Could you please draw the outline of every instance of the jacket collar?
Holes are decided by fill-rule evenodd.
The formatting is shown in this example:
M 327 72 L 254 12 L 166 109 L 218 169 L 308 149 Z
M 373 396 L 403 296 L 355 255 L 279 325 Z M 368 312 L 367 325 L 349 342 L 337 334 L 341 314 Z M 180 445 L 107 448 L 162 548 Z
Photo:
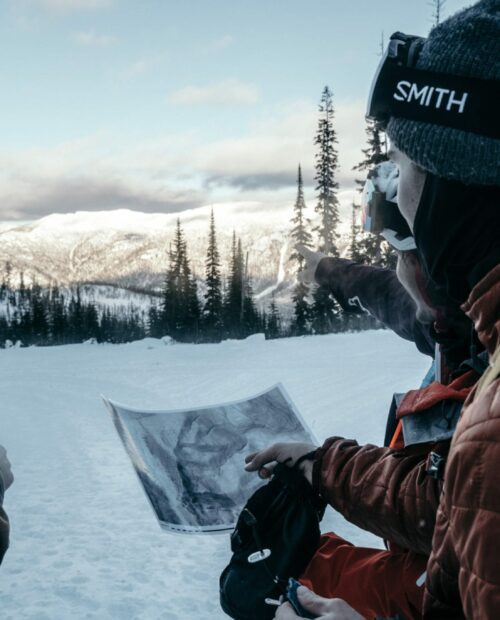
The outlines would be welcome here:
M 471 319 L 474 323 L 476 331 L 480 340 L 491 357 L 500 344 L 500 265 L 497 265 L 474 287 L 467 301 L 463 304 L 462 309 Z

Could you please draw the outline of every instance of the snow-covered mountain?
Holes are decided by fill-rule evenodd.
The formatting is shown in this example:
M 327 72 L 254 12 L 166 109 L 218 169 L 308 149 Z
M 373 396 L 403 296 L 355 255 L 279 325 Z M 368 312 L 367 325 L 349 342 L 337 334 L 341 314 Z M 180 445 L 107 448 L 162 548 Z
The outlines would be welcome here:
M 228 272 L 233 230 L 242 241 L 243 249 L 247 254 L 248 268 L 257 302 L 265 303 L 274 291 L 280 305 L 290 302 L 290 292 L 295 280 L 294 267 L 289 260 L 291 249 L 290 229 L 291 207 L 270 209 L 256 202 L 232 204 L 216 204 L 172 214 L 151 214 L 127 210 L 54 214 L 28 224 L 0 228 L 0 271 L 9 263 L 11 268 L 11 284 L 16 285 L 22 272 L 26 283 L 35 280 L 43 286 L 55 283 L 63 287 L 75 283 L 109 284 L 115 287 L 147 292 L 157 291 L 161 289 L 168 263 L 168 251 L 179 217 L 188 243 L 188 253 L 194 272 L 201 281 L 204 277 L 210 210 L 214 209 L 218 242 L 223 274 Z
M 45 286 L 54 281 L 63 286 L 77 282 L 106 283 L 141 290 L 160 289 L 168 263 L 168 248 L 174 234 L 177 218 L 181 220 L 188 246 L 188 251 L 194 271 L 198 277 L 203 278 L 207 245 L 209 217 L 211 205 L 173 214 L 148 214 L 136 211 L 122 210 L 50 215 L 27 225 L 4 227 L 0 232 L 0 266 L 10 263 L 12 271 L 11 280 L 15 283 L 22 271 L 26 282 L 34 280 Z M 293 280 L 292 268 L 288 260 L 290 247 L 289 236 L 291 208 L 270 210 L 257 203 L 213 204 L 223 272 L 227 273 L 233 229 L 242 240 L 244 251 L 248 253 L 248 267 L 257 296 L 266 296 L 278 285 L 285 289 Z

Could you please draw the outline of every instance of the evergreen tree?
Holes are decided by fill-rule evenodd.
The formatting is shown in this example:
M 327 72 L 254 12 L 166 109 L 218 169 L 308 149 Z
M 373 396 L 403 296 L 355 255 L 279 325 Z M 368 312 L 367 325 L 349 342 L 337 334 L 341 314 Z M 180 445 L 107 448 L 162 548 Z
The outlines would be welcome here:
M 281 337 L 281 318 L 278 311 L 275 299 L 274 292 L 273 293 L 271 299 L 267 316 L 267 323 L 265 333 L 267 339 L 273 339 Z
M 64 298 L 56 285 L 50 292 L 49 310 L 51 339 L 53 344 L 64 344 L 67 338 L 68 324 Z
M 433 8 L 432 21 L 433 26 L 437 26 L 441 20 L 443 10 L 446 0 L 431 0 L 429 3 L 432 8 Z
M 182 314 L 181 336 L 184 341 L 193 342 L 198 342 L 200 335 L 200 329 L 201 309 L 198 297 L 197 283 L 195 275 L 191 270 L 187 254 L 187 246 L 185 246 L 185 250 L 181 273 L 181 302 L 185 310 Z
M 361 238 L 362 232 L 360 224 L 358 223 L 360 207 L 353 202 L 352 205 L 352 215 L 350 236 L 349 255 L 351 259 L 356 262 L 364 262 L 364 257 L 361 244 Z
M 306 247 L 312 248 L 312 236 L 306 227 L 311 223 L 306 218 L 304 212 L 306 208 L 304 197 L 301 168 L 300 164 L 298 168 L 297 189 L 297 196 L 294 207 L 294 215 L 292 219 L 293 228 L 292 226 L 291 236 L 294 244 L 301 244 Z M 292 299 L 294 306 L 294 317 L 291 328 L 292 333 L 296 335 L 303 335 L 309 333 L 310 306 L 308 301 L 309 291 L 309 286 L 302 282 L 297 282 L 294 288 Z M 300 253 L 294 250 L 289 258 L 296 263 L 298 272 L 303 271 L 305 259 Z
M 203 329 L 205 339 L 214 342 L 220 341 L 223 330 L 223 301 L 221 284 L 220 265 L 220 259 L 217 246 L 214 214 L 212 208 L 210 218 L 209 237 L 206 262 L 206 286 L 205 301 L 203 311 Z
M 390 246 L 386 243 L 381 235 L 369 233 L 362 231 L 358 246 L 358 258 L 353 260 L 377 266 L 388 267 L 395 265 L 396 255 Z M 377 165 L 388 160 L 387 151 L 387 143 L 385 134 L 380 125 L 377 121 L 367 120 L 366 132 L 368 147 L 362 150 L 364 157 L 362 161 L 352 168 L 355 170 L 367 172 Z M 356 180 L 361 192 L 364 185 L 364 181 Z
M 387 151 L 387 139 L 380 123 L 371 119 L 367 119 L 365 131 L 367 138 L 367 147 L 361 150 L 364 156 L 363 160 L 353 167 L 353 170 L 367 172 L 377 165 L 388 160 Z M 359 191 L 362 191 L 366 180 L 356 180 Z
M 338 184 L 334 178 L 338 167 L 338 156 L 335 146 L 337 142 L 336 133 L 333 127 L 334 112 L 332 94 L 329 88 L 325 85 L 319 107 L 320 114 L 317 131 L 314 143 L 318 148 L 315 167 L 316 171 L 315 179 L 317 184 L 318 200 L 315 210 L 320 216 L 320 224 L 316 229 L 320 238 L 320 249 L 326 254 L 338 256 L 337 241 L 339 236 L 337 230 L 339 219 L 339 205 L 337 196 Z
M 243 311 L 243 267 L 243 257 L 241 249 L 241 241 L 237 243 L 236 234 L 233 230 L 229 276 L 227 286 L 227 292 L 224 306 L 224 313 L 225 317 L 224 322 L 227 335 L 232 338 L 239 338 L 241 335 L 241 327 Z
M 83 322 L 81 338 L 83 340 L 88 340 L 92 338 L 99 339 L 99 319 L 98 315 L 97 310 L 94 303 L 85 303 L 83 307 Z
M 325 287 L 317 286 L 313 292 L 313 301 L 311 314 L 312 320 L 311 326 L 314 334 L 326 334 L 332 332 L 340 331 L 342 324 L 340 312 L 336 303 L 330 294 L 329 290 Z
M 308 229 L 310 222 L 305 215 L 306 206 L 304 196 L 301 167 L 299 163 L 298 169 L 297 184 L 297 195 L 294 207 L 294 214 L 291 221 L 292 225 L 291 236 L 294 244 L 300 244 L 308 248 L 312 248 L 312 236 Z M 294 249 L 290 255 L 290 259 L 296 262 L 299 272 L 304 268 L 304 256 Z
M 32 344 L 43 345 L 47 344 L 49 333 L 49 323 L 46 306 L 42 294 L 41 288 L 35 282 L 29 292 L 29 301 L 31 313 L 31 320 L 30 331 L 31 333 L 29 337 Z
M 258 332 L 261 327 L 261 320 L 255 304 L 252 284 L 251 280 L 247 274 L 247 269 L 245 268 L 244 272 L 243 295 L 243 301 L 241 321 L 241 336 L 245 337 L 254 333 Z
M 398 255 L 396 250 L 386 241 L 384 240 L 381 246 L 381 266 L 390 269 L 395 270 L 396 268 Z
M 82 338 L 84 321 L 84 311 L 81 296 L 80 286 L 76 286 L 76 295 L 72 293 L 68 308 L 68 342 L 74 343 L 81 342 Z
M 334 112 L 332 94 L 327 85 L 323 91 L 319 108 L 320 115 L 315 140 L 318 151 L 316 155 L 316 190 L 318 194 L 318 202 L 315 210 L 320 216 L 320 225 L 316 228 L 320 239 L 320 250 L 331 256 L 339 256 L 337 242 L 339 235 L 337 231 L 339 220 L 339 205 L 337 196 L 338 182 L 334 179 L 338 168 L 338 156 L 335 146 L 337 142 L 336 133 L 333 127 Z M 316 287 L 313 293 L 313 301 L 311 309 L 311 326 L 314 333 L 324 334 L 333 331 L 337 331 L 340 327 L 339 309 L 326 287 Z
M 187 245 L 184 239 L 184 234 L 178 218 L 173 244 L 169 252 L 170 263 L 167 275 L 163 294 L 162 321 L 166 333 L 176 339 L 192 341 L 197 341 L 199 333 L 200 307 L 197 292 L 196 280 L 191 272 L 187 252 Z
M 293 306 L 293 319 L 290 327 L 291 335 L 298 336 L 306 335 L 311 333 L 310 323 L 312 314 L 312 309 L 308 299 L 309 297 L 309 286 L 304 283 L 299 281 L 295 286 L 292 296 Z
M 164 335 L 169 335 L 173 338 L 177 338 L 180 325 L 180 279 L 181 265 L 183 260 L 184 244 L 183 234 L 179 218 L 177 220 L 176 230 L 173 242 L 169 248 L 169 265 L 166 276 L 165 285 L 163 293 L 162 314 L 162 322 L 164 331 Z
M 164 335 L 163 330 L 163 324 L 162 320 L 161 311 L 155 303 L 152 303 L 148 310 L 148 321 L 147 323 L 148 327 L 147 332 L 150 337 L 156 338 L 160 338 Z

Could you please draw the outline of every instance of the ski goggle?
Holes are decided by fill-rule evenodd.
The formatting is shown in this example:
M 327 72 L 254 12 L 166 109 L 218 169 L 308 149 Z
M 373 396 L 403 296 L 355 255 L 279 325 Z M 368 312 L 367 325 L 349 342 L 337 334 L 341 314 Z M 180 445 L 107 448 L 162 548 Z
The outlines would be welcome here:
M 400 212 L 397 203 L 397 193 L 399 173 L 397 166 L 393 162 L 388 161 L 380 164 L 369 172 L 363 191 L 361 200 L 362 212 L 362 226 L 364 231 L 381 235 L 391 246 L 400 251 L 407 251 L 416 249 L 415 242 L 408 224 Z
M 375 74 L 369 95 L 366 116 L 385 125 L 391 116 L 450 127 L 497 139 L 500 138 L 500 123 L 498 123 L 498 111 L 500 107 L 500 81 L 470 78 L 420 69 L 416 68 L 417 61 L 426 39 L 422 38 L 397 32 L 391 36 L 388 46 Z

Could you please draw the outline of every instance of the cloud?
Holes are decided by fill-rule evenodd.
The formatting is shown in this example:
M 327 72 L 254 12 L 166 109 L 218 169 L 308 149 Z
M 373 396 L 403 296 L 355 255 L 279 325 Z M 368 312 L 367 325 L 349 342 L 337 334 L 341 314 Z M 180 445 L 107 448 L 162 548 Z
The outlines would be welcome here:
M 282 104 L 269 111 L 267 119 L 250 126 L 244 136 L 202 143 L 196 131 L 159 136 L 152 140 L 131 144 L 121 142 L 117 136 L 104 132 L 56 145 L 50 148 L 28 149 L 16 152 L 0 152 L 0 201 L 3 219 L 29 220 L 52 213 L 119 208 L 139 209 L 150 212 L 177 212 L 212 202 L 259 201 L 271 207 L 292 205 L 295 198 L 297 166 L 301 162 L 308 206 L 315 204 L 314 177 L 314 158 L 316 150 L 313 141 L 317 126 L 318 115 L 316 102 L 306 100 Z M 362 159 L 361 149 L 365 147 L 364 101 L 336 101 L 334 125 L 338 135 L 340 199 L 344 216 L 349 214 L 357 175 L 351 167 Z
M 244 83 L 237 80 L 226 80 L 216 83 L 214 83 L 203 86 L 187 86 L 171 94 L 168 98 L 168 102 L 180 105 L 233 105 L 238 104 L 243 105 L 254 104 L 258 102 L 259 98 L 259 93 L 257 88 L 253 85 Z
M 207 186 L 212 188 L 218 185 L 236 188 L 242 191 L 264 189 L 269 190 L 295 186 L 297 167 L 301 162 L 305 184 L 313 185 L 315 148 L 313 141 L 317 126 L 317 106 L 314 102 L 304 101 L 278 107 L 266 122 L 255 126 L 247 135 L 240 138 L 221 140 L 193 148 L 189 154 L 191 164 L 206 180 Z M 365 147 L 365 135 L 364 106 L 362 101 L 345 101 L 336 103 L 334 125 L 338 137 L 339 167 L 337 179 L 343 187 L 353 187 L 356 175 L 351 169 L 362 157 L 361 148 Z
M 229 47 L 235 42 L 235 38 L 231 35 L 225 35 L 211 41 L 205 46 L 201 49 L 203 53 L 211 53 L 220 51 Z
M 2 220 L 26 220 L 35 219 L 51 213 L 66 213 L 78 210 L 94 211 L 121 208 L 126 208 L 151 212 L 177 212 L 200 205 L 203 198 L 197 188 L 187 184 L 180 186 L 166 177 L 156 180 L 134 170 L 133 163 L 112 156 L 106 157 L 101 154 L 106 146 L 106 135 L 97 135 L 62 144 L 48 149 L 34 149 L 13 153 L 0 153 L 0 203 L 2 207 Z
M 141 76 L 149 72 L 156 66 L 162 63 L 168 58 L 168 54 L 165 52 L 153 52 L 143 56 L 123 69 L 120 74 L 121 79 L 126 80 L 132 80 Z
M 117 38 L 113 36 L 95 33 L 94 31 L 88 31 L 84 32 L 78 32 L 73 34 L 73 39 L 77 44 L 81 46 L 94 47 L 106 47 L 112 45 L 117 42 Z
M 174 191 L 166 189 L 159 191 L 130 184 L 121 179 L 109 180 L 98 177 L 82 176 L 75 178 L 43 179 L 27 178 L 17 187 L 17 191 L 7 194 L 0 191 L 4 218 L 12 220 L 31 220 L 53 213 L 67 213 L 81 210 L 96 211 L 125 208 L 154 213 L 158 212 L 169 213 L 181 211 L 200 205 L 200 198 L 194 191 Z
M 69 12 L 78 11 L 93 10 L 110 7 L 113 0 L 32 0 L 33 3 L 49 11 Z
M 227 175 L 221 174 L 210 177 L 206 180 L 206 186 L 221 185 L 233 186 L 242 190 L 275 190 L 293 185 L 296 181 L 297 174 L 296 170 L 291 169 L 290 171 L 282 172 L 247 173 L 240 175 Z

